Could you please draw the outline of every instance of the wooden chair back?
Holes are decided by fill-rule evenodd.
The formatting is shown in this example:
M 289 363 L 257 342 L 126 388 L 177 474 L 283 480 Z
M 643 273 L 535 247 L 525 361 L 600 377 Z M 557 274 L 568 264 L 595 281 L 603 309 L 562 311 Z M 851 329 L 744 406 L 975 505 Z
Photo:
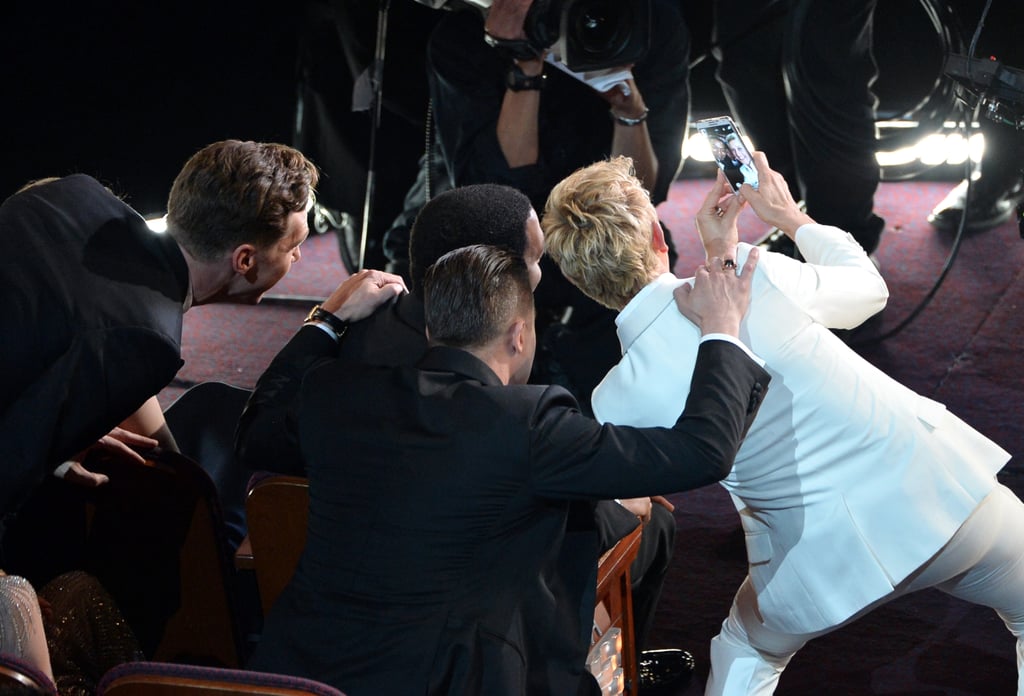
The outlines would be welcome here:
M 251 486 L 245 503 L 252 561 L 264 616 L 267 614 L 293 575 L 306 541 L 309 500 L 308 479 L 300 477 L 281 475 L 270 475 L 255 481 Z
M 595 640 L 613 627 L 620 628 L 622 637 L 622 664 L 627 694 L 637 694 L 638 668 L 634 630 L 630 568 L 638 553 L 643 525 L 639 525 L 636 529 L 621 539 L 599 559 L 595 616 Z

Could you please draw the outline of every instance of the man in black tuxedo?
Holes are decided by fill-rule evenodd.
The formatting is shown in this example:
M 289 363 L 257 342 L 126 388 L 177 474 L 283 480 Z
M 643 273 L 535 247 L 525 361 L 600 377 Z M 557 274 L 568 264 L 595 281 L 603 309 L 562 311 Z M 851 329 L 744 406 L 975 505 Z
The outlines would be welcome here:
M 636 429 L 600 425 L 580 413 L 576 400 L 560 386 L 527 385 L 536 346 L 532 285 L 526 263 L 513 253 L 479 244 L 446 254 L 425 273 L 425 318 L 431 347 L 415 367 L 373 368 L 336 360 L 312 371 L 303 382 L 299 397 L 299 441 L 307 465 L 311 498 L 307 543 L 295 575 L 267 618 L 261 640 L 249 664 L 250 668 L 308 676 L 331 683 L 350 694 L 597 694 L 599 688 L 584 667 L 590 632 L 563 618 L 565 607 L 552 603 L 546 615 L 536 611 L 536 590 L 550 556 L 562 552 L 574 502 L 684 490 L 716 482 L 727 474 L 742 437 L 758 409 L 769 379 L 735 338 L 749 299 L 750 271 L 738 276 L 716 259 L 698 271 L 696 285 L 676 294 L 680 310 L 699 325 L 704 336 L 684 413 L 672 428 Z M 549 659 L 546 646 L 575 642 L 577 657 L 568 661 Z M 577 588 L 586 588 L 597 568 L 592 559 L 578 567 Z
M 529 198 L 512 187 L 495 184 L 478 184 L 445 191 L 427 203 L 417 217 L 410 240 L 410 294 L 401 295 L 366 320 L 350 325 L 341 345 L 313 326 L 301 328 L 273 361 L 259 380 L 240 423 L 237 435 L 238 460 L 251 469 L 306 475 L 297 444 L 298 425 L 294 405 L 301 377 L 315 366 L 335 359 L 378 366 L 412 366 L 427 350 L 423 309 L 423 280 L 426 269 L 445 253 L 470 244 L 485 243 L 500 247 L 525 258 L 534 289 L 541 280 L 540 260 L 543 250 L 543 234 Z M 631 564 L 632 592 L 637 646 L 644 651 L 674 552 L 676 523 L 668 502 L 660 497 L 598 501 L 590 521 L 579 531 L 581 553 L 591 548 L 590 563 L 643 522 L 644 528 L 636 560 Z M 644 684 L 675 680 L 692 670 L 693 658 L 687 651 L 667 649 L 641 653 L 641 677 L 648 676 Z M 593 604 L 580 607 L 580 622 L 588 626 L 593 616 Z M 337 298 L 331 297 L 321 307 L 332 311 L 338 307 Z
M 254 303 L 290 269 L 308 232 L 306 215 L 318 177 L 315 166 L 293 148 L 276 144 L 224 141 L 207 146 L 190 158 L 174 182 L 168 201 L 167 235 L 154 234 L 140 215 L 97 181 L 83 173 L 29 184 L 0 206 L 0 294 L 6 302 L 0 318 L 0 490 L 0 528 L 50 471 L 88 485 L 99 485 L 105 479 L 80 467 L 85 448 L 114 448 L 133 453 L 129 446 L 175 446 L 155 397 L 181 367 L 180 347 L 183 314 L 190 306 L 216 302 Z

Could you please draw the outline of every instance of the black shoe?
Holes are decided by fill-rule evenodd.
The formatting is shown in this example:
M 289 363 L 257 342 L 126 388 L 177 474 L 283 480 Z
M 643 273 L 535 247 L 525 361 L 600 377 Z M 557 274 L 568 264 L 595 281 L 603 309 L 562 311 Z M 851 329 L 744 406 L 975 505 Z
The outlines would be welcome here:
M 1007 186 L 993 187 L 984 180 L 980 179 L 972 183 L 971 201 L 967 208 L 965 231 L 970 232 L 983 231 L 1005 223 L 1013 216 L 1016 206 L 1024 197 L 1020 179 Z M 927 219 L 935 228 L 945 232 L 954 232 L 958 230 L 966 203 L 967 183 L 966 179 L 952 189 L 948 195 L 932 210 Z
M 657 694 L 659 689 L 681 685 L 692 676 L 695 666 L 695 661 L 691 653 L 678 649 L 643 650 L 638 656 L 639 694 Z

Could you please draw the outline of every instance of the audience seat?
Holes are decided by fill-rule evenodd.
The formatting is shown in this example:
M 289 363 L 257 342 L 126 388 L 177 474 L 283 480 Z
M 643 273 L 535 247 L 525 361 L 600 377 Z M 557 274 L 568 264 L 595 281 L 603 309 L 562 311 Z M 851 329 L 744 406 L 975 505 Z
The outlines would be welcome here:
M 108 474 L 110 482 L 94 490 L 88 509 L 85 570 L 93 574 L 112 596 L 140 642 L 144 654 L 155 660 L 196 662 L 227 667 L 238 667 L 243 655 L 238 608 L 232 578 L 231 554 L 217 496 L 209 476 L 192 459 L 174 452 L 160 452 L 141 465 L 128 457 L 105 454 L 87 459 L 86 468 Z
M 642 530 L 642 525 L 621 539 L 599 559 L 595 615 L 595 641 L 613 626 L 622 630 L 622 665 L 628 694 L 637 694 L 638 668 L 633 620 L 630 566 L 638 554 Z
M 57 696 L 57 689 L 52 680 L 34 666 L 20 658 L 9 654 L 0 653 L 0 694 L 37 694 L 41 696 Z
M 96 696 L 344 696 L 343 692 L 319 681 L 286 675 L 185 664 L 174 664 L 154 662 L 132 662 L 116 666 L 106 673 L 97 687 Z
M 268 475 L 254 479 L 246 499 L 246 511 L 249 532 L 248 543 L 264 616 L 268 612 L 293 575 L 305 544 L 309 502 L 308 482 L 306 478 L 283 475 Z

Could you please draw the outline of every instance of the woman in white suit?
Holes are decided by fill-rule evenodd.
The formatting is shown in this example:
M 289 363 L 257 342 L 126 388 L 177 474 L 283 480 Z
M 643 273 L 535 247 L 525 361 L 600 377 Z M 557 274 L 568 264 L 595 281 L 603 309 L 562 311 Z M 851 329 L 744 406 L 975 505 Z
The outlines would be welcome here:
M 889 293 L 873 262 L 851 236 L 836 228 L 816 224 L 796 206 L 783 179 L 758 152 L 754 157 L 762 186 L 732 195 L 721 174 L 696 219 L 707 254 L 742 267 L 751 246 L 738 243 L 737 215 L 747 201 L 762 220 L 785 231 L 795 242 L 806 264 L 780 254 L 763 252 L 754 276 L 751 305 L 740 338 L 765 361 L 773 383 L 724 484 L 733 497 L 746 535 L 749 570 L 719 635 L 712 640 L 708 694 L 772 694 L 787 662 L 809 640 L 830 631 L 907 592 L 929 587 L 996 609 L 1017 640 L 1018 695 L 1024 695 L 1024 504 L 994 477 L 1011 455 L 935 402 L 912 392 L 865 361 L 830 330 L 854 327 L 883 308 Z M 595 300 L 620 311 L 616 321 L 624 355 L 593 393 L 594 414 L 603 422 L 641 426 L 668 425 L 688 395 L 692 365 L 681 357 L 695 354 L 699 331 L 675 310 L 673 296 L 689 285 L 669 273 L 666 244 L 655 210 L 625 157 L 583 168 L 558 185 L 550 195 L 543 220 L 547 250 L 572 282 Z

